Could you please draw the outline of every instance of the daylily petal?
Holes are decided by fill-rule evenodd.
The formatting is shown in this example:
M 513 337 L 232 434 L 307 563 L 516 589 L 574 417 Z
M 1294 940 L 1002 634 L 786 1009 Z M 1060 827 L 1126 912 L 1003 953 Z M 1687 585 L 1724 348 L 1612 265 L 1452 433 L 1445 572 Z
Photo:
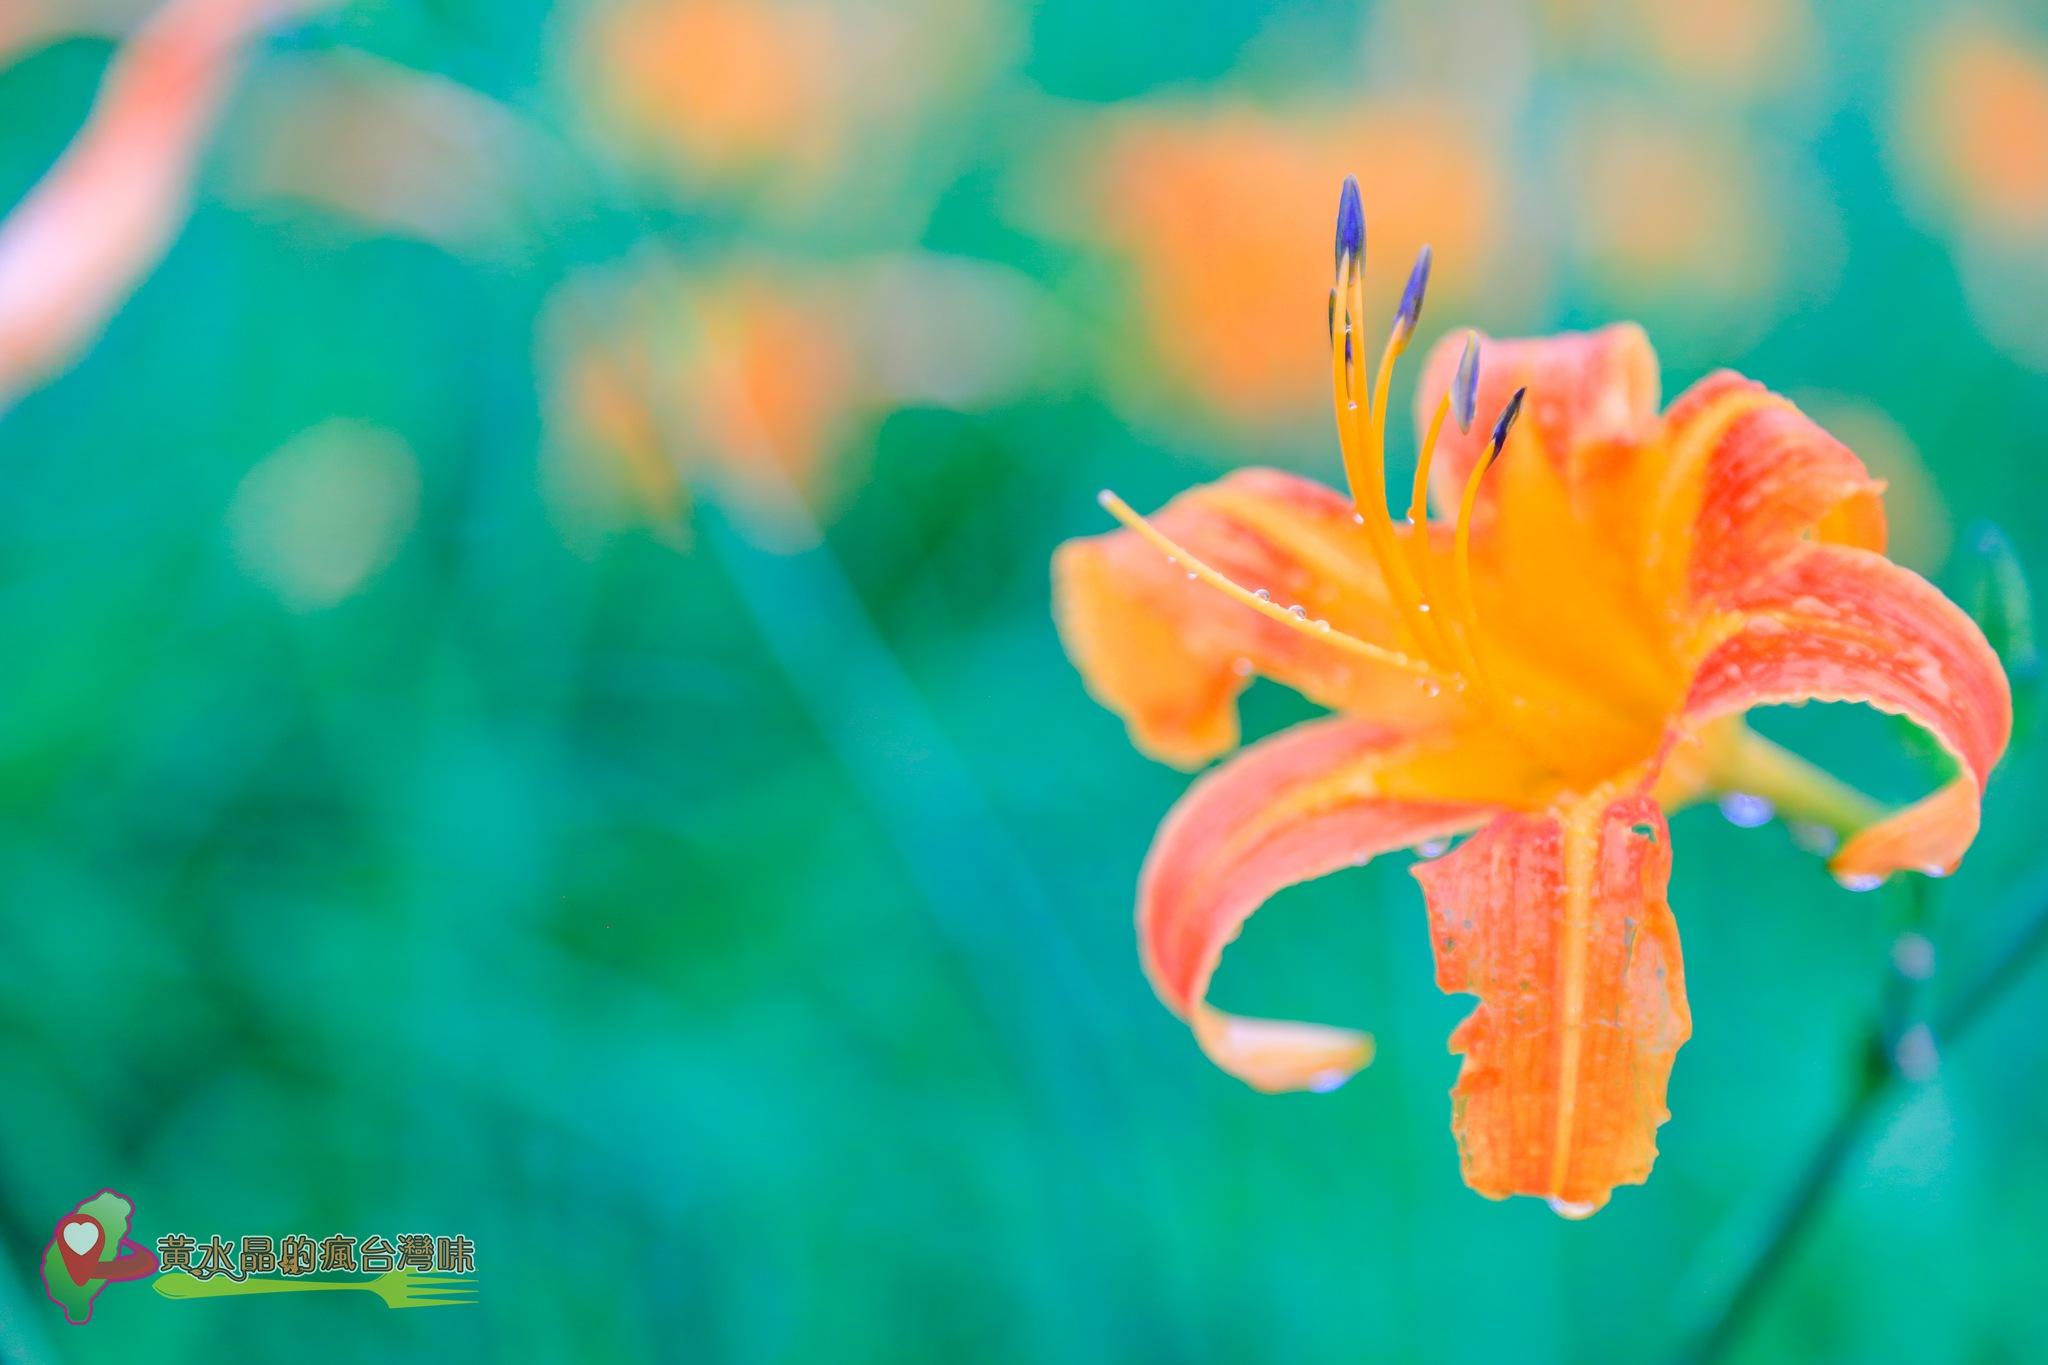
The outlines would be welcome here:
M 0 225 L 0 409 L 77 357 L 169 248 L 188 211 L 195 165 L 235 76 L 241 51 L 268 25 L 292 9 L 310 8 L 312 0 L 171 0 L 134 34 L 114 59 L 87 122 L 61 158 Z
M 1960 763 L 1964 773 L 1948 786 L 1849 839 L 1830 863 L 1839 877 L 1881 877 L 1905 868 L 1946 872 L 1955 866 L 1976 834 L 1980 793 L 2011 736 L 2011 691 L 2001 666 L 1976 623 L 1919 576 L 1867 549 L 1812 543 L 1742 590 L 1731 604 L 1742 613 L 1700 666 L 1684 711 L 1688 726 L 1759 706 L 1817 700 L 1861 702 L 1908 718 L 1932 734 Z
M 1466 1058 L 1451 1096 L 1465 1182 L 1489 1198 L 1523 1194 L 1546 1197 L 1560 1214 L 1583 1217 L 1605 1204 L 1614 1186 L 1645 1181 L 1656 1156 L 1655 1129 L 1669 1117 L 1665 1099 L 1672 1058 L 1691 1033 L 1678 940 L 1665 895 L 1670 866 L 1668 831 L 1656 802 L 1643 794 L 1612 801 L 1597 797 L 1559 814 L 1502 816 L 1445 858 L 1414 868 L 1428 901 L 1440 989 L 1477 995 L 1481 1003 L 1453 1032 L 1449 1046 Z
M 1097 700 L 1124 717 L 1140 750 L 1168 762 L 1191 768 L 1237 745 L 1236 699 L 1257 672 L 1282 681 L 1320 704 L 1336 708 L 1373 702 L 1373 713 L 1392 720 L 1430 705 L 1414 676 L 1372 664 L 1263 617 L 1202 583 L 1128 530 L 1066 542 L 1053 557 L 1054 612 L 1065 646 Z M 1369 641 L 1392 641 L 1394 620 L 1368 541 L 1347 498 L 1320 484 L 1275 470 L 1251 469 L 1184 493 L 1151 519 L 1158 529 L 1237 582 Z
M 1810 537 L 1882 551 L 1886 539 L 1881 480 L 1873 479 L 1856 455 L 1786 400 L 1751 380 L 1723 370 L 1699 382 L 1673 403 L 1666 416 L 1658 488 L 1649 491 L 1649 569 L 1669 592 L 1681 589 L 1695 604 L 1724 599 L 1767 571 Z
M 1145 863 L 1137 904 L 1140 949 L 1146 972 L 1164 1003 L 1189 1022 L 1204 1050 L 1218 1066 L 1261 1090 L 1326 1089 L 1341 1082 L 1371 1059 L 1371 1037 L 1343 1028 L 1229 1016 L 1206 1005 L 1206 991 L 1223 951 L 1259 906 L 1283 888 L 1367 861 L 1372 856 L 1471 828 L 1486 817 L 1487 807 L 1474 801 L 1430 799 L 1428 766 L 1413 767 L 1421 741 L 1411 732 L 1347 717 L 1304 724 L 1252 747 L 1195 783 L 1164 821 Z
M 1552 467 L 1571 484 L 1580 464 L 1597 460 L 1611 447 L 1633 445 L 1655 434 L 1660 386 L 1658 361 L 1642 329 L 1624 322 L 1593 331 L 1523 339 L 1481 338 L 1477 411 L 1481 419 L 1466 433 L 1448 424 L 1440 439 L 1432 470 L 1432 496 L 1440 511 L 1454 512 L 1467 476 L 1490 436 L 1492 418 L 1519 387 L 1529 390 L 1520 428 L 1531 433 Z M 1464 343 L 1463 333 L 1452 333 L 1439 342 L 1427 359 L 1417 393 L 1418 429 L 1423 429 L 1455 374 Z

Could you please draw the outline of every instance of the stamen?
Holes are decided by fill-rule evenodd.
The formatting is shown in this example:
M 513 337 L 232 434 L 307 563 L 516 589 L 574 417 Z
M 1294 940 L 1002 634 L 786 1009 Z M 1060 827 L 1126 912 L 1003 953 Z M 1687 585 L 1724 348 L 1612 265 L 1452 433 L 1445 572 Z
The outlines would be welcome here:
M 1329 626 L 1327 622 L 1314 622 L 1240 585 L 1189 552 L 1142 517 L 1113 492 L 1105 490 L 1098 495 L 1099 503 L 1126 527 L 1135 532 L 1173 562 L 1185 566 L 1193 577 L 1286 627 L 1362 657 L 1426 677 L 1439 677 L 1437 671 L 1427 662 L 1375 644 Z
M 1428 534 L 1427 499 L 1435 452 L 1447 415 L 1457 412 L 1461 430 L 1469 431 L 1476 400 L 1478 349 L 1476 332 L 1469 332 L 1452 387 L 1441 398 L 1431 418 L 1419 450 L 1408 515 L 1411 531 L 1411 556 L 1426 599 L 1439 600 L 1432 565 L 1432 552 Z M 1476 682 L 1484 682 L 1473 634 L 1475 623 L 1460 614 L 1454 603 L 1451 617 L 1441 625 L 1460 671 Z
M 1521 409 L 1526 391 L 1525 387 L 1517 389 L 1508 402 L 1496 424 L 1491 440 L 1487 463 L 1497 458 Z
M 1388 547 L 1381 560 L 1388 590 L 1401 619 L 1412 623 L 1413 640 L 1432 659 L 1450 656 L 1444 626 L 1432 618 L 1427 601 L 1393 539 L 1387 509 L 1384 477 L 1386 425 L 1392 374 L 1395 363 L 1404 352 L 1412 333 L 1411 303 L 1418 310 L 1427 278 L 1430 254 L 1426 246 L 1419 254 L 1400 309 L 1382 352 L 1362 444 L 1369 475 L 1371 507 L 1360 507 L 1370 533 L 1377 526 Z
M 1395 315 L 1394 326 L 1403 339 L 1403 347 L 1418 322 L 1428 281 L 1432 258 L 1431 247 L 1423 245 L 1413 266 Z
M 1499 456 L 1522 406 L 1526 391 L 1524 387 L 1517 389 L 1508 402 L 1496 424 L 1487 451 L 1474 464 L 1464 486 L 1455 527 L 1453 553 L 1459 623 L 1477 653 L 1478 623 L 1473 591 L 1470 558 L 1470 533 L 1477 496 L 1485 473 Z
M 1476 411 L 1479 374 L 1479 356 L 1478 333 L 1468 332 L 1465 347 L 1461 356 L 1451 391 L 1454 411 L 1461 433 L 1469 433 Z
M 1361 267 L 1365 256 L 1366 229 L 1361 193 L 1355 176 L 1346 176 L 1341 189 L 1335 236 L 1335 272 L 1340 281 L 1345 277 L 1347 261 L 1355 262 Z
M 1434 568 L 1426 501 L 1428 479 L 1433 453 L 1452 403 L 1448 391 L 1440 400 L 1433 414 L 1421 447 L 1407 518 L 1409 529 L 1407 545 L 1409 556 L 1424 602 L 1440 602 Z M 1457 670 L 1470 680 L 1481 681 L 1481 673 L 1476 656 L 1454 609 L 1451 619 L 1438 622 L 1438 631 L 1450 648 Z
M 1469 433 L 1475 415 L 1479 372 L 1478 335 L 1468 330 L 1465 346 L 1452 384 L 1433 417 L 1419 451 L 1409 513 L 1410 521 L 1420 526 L 1426 518 L 1427 494 L 1435 450 L 1447 410 L 1455 416 L 1461 432 Z

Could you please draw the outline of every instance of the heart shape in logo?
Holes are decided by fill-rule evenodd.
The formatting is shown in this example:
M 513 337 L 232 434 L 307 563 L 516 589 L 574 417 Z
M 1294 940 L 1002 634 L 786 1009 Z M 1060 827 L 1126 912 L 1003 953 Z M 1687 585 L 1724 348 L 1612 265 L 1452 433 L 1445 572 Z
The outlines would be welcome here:
M 60 1233 L 67 1247 L 76 1254 L 85 1255 L 98 1246 L 101 1236 L 101 1229 L 97 1221 L 88 1217 L 66 1220 Z
M 92 1255 L 100 1248 L 103 1232 L 99 1222 L 91 1217 L 74 1215 L 65 1219 L 59 1226 L 58 1232 L 61 1253 L 67 1269 L 75 1282 L 82 1283 L 96 1276 L 94 1267 L 99 1264 Z

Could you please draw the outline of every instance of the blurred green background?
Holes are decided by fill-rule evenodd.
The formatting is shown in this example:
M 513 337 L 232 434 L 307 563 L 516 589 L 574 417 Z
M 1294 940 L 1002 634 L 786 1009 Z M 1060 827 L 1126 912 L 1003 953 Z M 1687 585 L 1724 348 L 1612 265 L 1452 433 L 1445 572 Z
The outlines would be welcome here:
M 1465 1190 L 1448 1133 L 1449 1031 L 1470 1003 L 1436 993 L 1420 900 L 1398 857 L 1286 893 L 1255 920 L 1216 984 L 1227 1006 L 1374 1028 L 1379 1059 L 1333 1096 L 1260 1097 L 1211 1068 L 1138 973 L 1129 913 L 1139 859 L 1186 777 L 1141 759 L 1066 664 L 1047 613 L 1051 547 L 1102 527 L 1101 485 L 1146 505 L 1246 461 L 1339 476 L 1318 370 L 1330 210 L 1344 169 L 1364 179 L 1378 289 L 1389 294 L 1419 240 L 1439 250 L 1425 342 L 1463 323 L 1506 334 L 1636 317 L 1660 347 L 1667 395 L 1725 363 L 1796 397 L 1891 479 L 1898 556 L 1961 592 L 1977 521 L 1995 519 L 2030 568 L 2048 554 L 2048 31 L 2032 7 L 1822 3 L 1257 5 L 1240 1 L 362 0 L 282 20 L 256 38 L 198 158 L 191 216 L 92 343 L 0 415 L 0 1347 L 10 1359 L 1221 1360 L 1637 1361 L 1666 1358 L 1711 1314 L 1845 1093 L 1878 995 L 1903 893 L 1845 894 L 1781 826 L 1737 831 L 1707 808 L 1677 816 L 1674 885 L 1696 1031 L 1676 1065 L 1656 1176 L 1583 1225 Z M 1749 1326 L 1739 1358 L 2015 1361 L 2047 1356 L 2048 970 L 2022 978 L 1929 1083 L 1894 1089 Z M 465 1233 L 476 1241 L 480 1307 L 396 1314 L 350 1294 L 177 1305 L 116 1285 L 76 1330 L 43 1298 L 35 1267 L 54 1219 L 107 1184 L 136 1201 L 136 1234 Z M 143 2 L 0 0 L 0 201 L 25 196 L 74 137 Z M 2048 893 L 2041 746 L 2024 733 L 1992 786 L 1982 838 L 1936 899 L 1937 998 L 1996 959 Z M 1893 797 L 1929 785 L 1876 718 L 1813 707 L 1760 722 Z M 1247 696 L 1247 732 L 1267 733 L 1306 708 L 1267 684 Z

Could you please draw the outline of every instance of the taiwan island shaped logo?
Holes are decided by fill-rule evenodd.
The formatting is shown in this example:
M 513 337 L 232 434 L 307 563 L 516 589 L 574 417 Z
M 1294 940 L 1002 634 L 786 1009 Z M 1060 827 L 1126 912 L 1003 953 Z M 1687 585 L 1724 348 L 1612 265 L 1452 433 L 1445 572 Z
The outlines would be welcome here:
M 109 1188 L 80 1203 L 57 1222 L 41 1260 L 41 1272 L 47 1295 L 73 1325 L 82 1325 L 90 1319 L 97 1296 L 108 1284 L 139 1279 L 154 1273 L 158 1264 L 156 1253 L 127 1239 L 134 1204 Z

